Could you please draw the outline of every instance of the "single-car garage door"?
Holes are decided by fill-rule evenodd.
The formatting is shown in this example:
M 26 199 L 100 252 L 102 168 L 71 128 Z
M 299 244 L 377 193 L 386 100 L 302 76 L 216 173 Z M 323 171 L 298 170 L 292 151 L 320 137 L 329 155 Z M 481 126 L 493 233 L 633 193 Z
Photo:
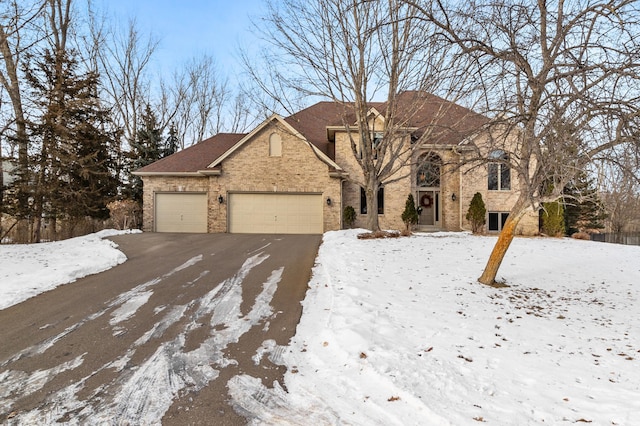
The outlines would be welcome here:
M 271 193 L 237 193 L 228 195 L 229 205 L 229 233 L 264 233 L 287 234 L 323 234 L 323 227 L 322 194 L 293 194 Z
M 207 233 L 207 193 L 158 193 L 155 197 L 155 206 L 156 232 Z

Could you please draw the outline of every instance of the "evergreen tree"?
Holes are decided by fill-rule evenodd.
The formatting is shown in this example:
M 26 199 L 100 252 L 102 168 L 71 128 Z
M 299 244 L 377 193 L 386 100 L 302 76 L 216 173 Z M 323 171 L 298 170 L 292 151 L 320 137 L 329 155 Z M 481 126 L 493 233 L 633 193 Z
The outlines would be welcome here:
M 33 213 L 35 220 L 34 228 L 37 233 L 40 227 L 39 221 L 45 216 L 55 220 L 62 217 L 73 221 L 83 217 L 108 218 L 106 205 L 115 197 L 118 183 L 114 173 L 112 151 L 118 137 L 112 126 L 108 110 L 101 107 L 98 96 L 98 74 L 91 71 L 80 73 L 75 53 L 71 51 L 52 52 L 46 49 L 43 55 L 31 63 L 35 66 L 26 70 L 26 75 L 32 89 L 34 97 L 43 114 L 30 126 L 33 137 L 39 144 L 39 150 L 35 150 L 32 185 Z
M 352 205 L 348 205 L 344 207 L 343 212 L 343 219 L 344 223 L 348 228 L 352 228 L 355 222 L 356 218 L 356 214 L 355 210 Z
M 143 114 L 141 114 L 141 122 L 138 129 L 135 140 L 130 142 L 130 150 L 127 154 L 128 162 L 128 172 L 129 184 L 125 192 L 127 196 L 141 204 L 143 195 L 143 186 L 141 178 L 132 174 L 135 170 L 152 163 L 165 156 L 167 151 L 162 140 L 162 132 L 160 128 L 155 114 L 149 105 L 147 105 Z
M 587 173 L 583 172 L 576 177 L 571 183 L 564 188 L 565 200 L 565 208 L 564 212 L 565 228 L 567 235 L 571 235 L 578 232 L 590 229 L 600 229 L 604 228 L 603 222 L 607 215 L 606 215 L 603 204 L 599 197 L 593 180 L 588 177 Z
M 483 227 L 486 222 L 486 209 L 485 204 L 480 193 L 476 192 L 473 197 L 469 206 L 468 211 L 466 215 L 466 219 L 471 223 L 473 233 L 476 234 L 481 232 Z
M 543 208 L 541 212 L 542 232 L 551 236 L 563 236 L 565 231 L 564 222 L 564 209 L 563 204 L 559 201 L 553 201 L 555 202 L 543 203 Z
M 177 135 L 177 130 L 174 123 L 171 123 L 169 130 L 169 135 L 166 140 L 161 153 L 161 158 L 163 158 L 173 154 L 177 152 L 179 148 L 179 139 Z
M 415 205 L 415 202 L 412 194 L 409 194 L 406 201 L 404 210 L 401 217 L 406 226 L 406 230 L 410 232 L 412 225 L 417 223 L 419 218 Z

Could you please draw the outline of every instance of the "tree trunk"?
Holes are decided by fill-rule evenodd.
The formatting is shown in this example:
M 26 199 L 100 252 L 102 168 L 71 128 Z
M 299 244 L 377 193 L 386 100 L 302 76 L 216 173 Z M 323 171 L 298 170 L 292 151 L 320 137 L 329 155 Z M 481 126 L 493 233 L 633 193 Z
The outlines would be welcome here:
M 488 285 L 494 285 L 496 276 L 506 253 L 515 235 L 516 228 L 526 211 L 523 203 L 519 200 L 511 211 L 507 220 L 498 237 L 498 239 L 492 251 L 484 270 L 482 274 L 478 279 L 480 283 Z
M 380 230 L 378 214 L 378 198 L 377 193 L 379 189 L 375 181 L 375 177 L 372 176 L 368 178 L 367 183 L 365 190 L 366 201 L 367 211 L 366 225 L 369 230 L 373 232 Z

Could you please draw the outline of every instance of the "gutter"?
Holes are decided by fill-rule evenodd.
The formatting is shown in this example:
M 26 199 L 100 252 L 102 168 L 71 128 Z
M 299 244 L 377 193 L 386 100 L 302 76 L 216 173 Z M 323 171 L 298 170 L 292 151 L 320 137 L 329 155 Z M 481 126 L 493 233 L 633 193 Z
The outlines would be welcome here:
M 213 176 L 217 176 L 221 175 L 221 170 L 217 169 L 215 170 L 200 170 L 193 172 L 156 172 L 132 172 L 132 174 L 136 176 L 147 177 L 174 176 L 172 177 L 192 177 Z

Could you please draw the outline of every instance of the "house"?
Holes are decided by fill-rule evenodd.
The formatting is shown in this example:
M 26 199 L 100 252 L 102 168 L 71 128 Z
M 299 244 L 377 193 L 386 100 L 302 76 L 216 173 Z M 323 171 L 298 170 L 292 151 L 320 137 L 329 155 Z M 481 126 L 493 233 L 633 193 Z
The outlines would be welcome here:
M 247 134 L 221 133 L 134 172 L 143 179 L 143 227 L 145 231 L 168 232 L 290 233 L 315 234 L 343 228 L 342 211 L 345 206 L 352 206 L 357 212 L 356 226 L 365 226 L 366 206 L 363 189 L 356 183 L 362 174 L 351 146 L 350 137 L 358 138 L 344 123 L 355 123 L 353 112 L 334 102 L 320 102 L 285 118 L 274 114 Z M 378 192 L 380 226 L 384 229 L 401 229 L 404 225 L 400 219 L 407 197 L 411 192 L 420 208 L 419 229 L 457 231 L 471 228 L 464 217 L 475 192 L 481 192 L 487 208 L 487 231 L 499 231 L 518 195 L 517 180 L 511 179 L 509 167 L 497 161 L 508 155 L 503 151 L 487 151 L 488 162 L 480 166 L 467 166 L 463 160 L 472 147 L 482 147 L 487 135 L 481 128 L 487 119 L 466 108 L 422 92 L 405 92 L 398 97 L 397 122 L 403 130 L 398 133 L 399 142 L 407 146 L 421 141 L 389 181 Z M 370 115 L 372 128 L 383 129 L 386 103 L 371 103 Z M 520 222 L 518 233 L 533 234 L 538 231 L 538 215 L 533 211 Z

